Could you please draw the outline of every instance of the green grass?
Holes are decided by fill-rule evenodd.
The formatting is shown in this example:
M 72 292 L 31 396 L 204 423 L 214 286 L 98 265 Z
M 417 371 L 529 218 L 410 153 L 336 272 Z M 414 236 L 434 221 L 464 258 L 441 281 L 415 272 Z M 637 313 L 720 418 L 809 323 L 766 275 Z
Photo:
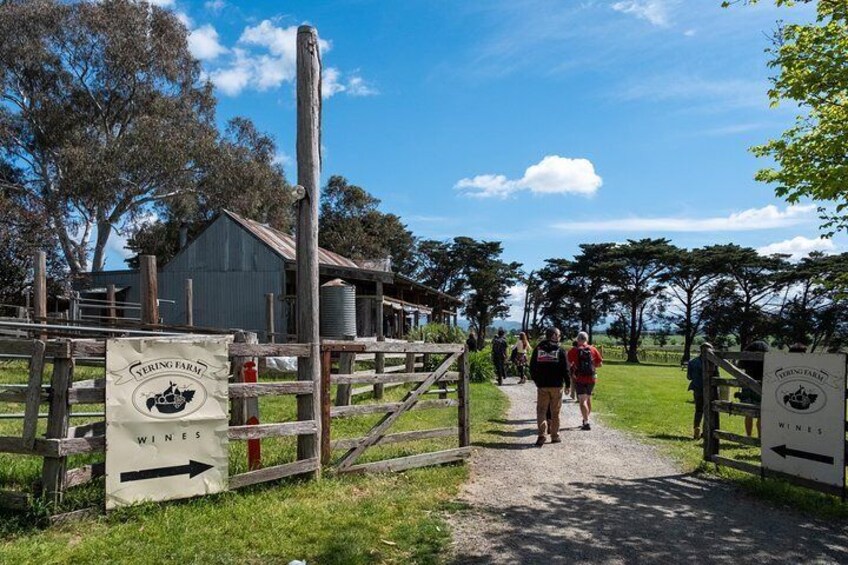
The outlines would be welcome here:
M 311 563 L 436 563 L 450 536 L 442 515 L 451 508 L 459 487 L 467 477 L 467 469 L 463 464 L 413 470 L 403 473 L 335 477 L 327 474 L 321 481 L 286 481 L 188 501 L 138 506 L 65 525 L 44 529 L 38 527 L 31 516 L 0 515 L 0 562 L 83 563 L 112 561 L 126 563 L 196 562 L 213 563 L 246 562 L 287 562 L 293 559 L 305 559 Z M 508 400 L 492 384 L 474 384 L 471 388 L 472 435 L 475 442 L 493 441 Z M 24 489 L 40 475 L 41 459 L 0 454 L 0 489 Z M 456 438 L 443 438 L 369 449 L 360 461 L 392 458 L 456 446 Z M 390 431 L 456 426 L 456 409 L 435 409 L 406 413 Z M 294 438 L 262 440 L 263 463 L 267 466 L 293 461 L 295 452 Z M 262 398 L 259 411 L 264 422 L 294 420 L 294 398 Z M 360 437 L 379 419 L 380 415 L 334 420 L 332 438 Z M 103 487 L 101 482 L 69 490 L 66 510 L 102 503 Z M 231 474 L 246 471 L 246 444 L 232 441 L 230 449 Z M 19 382 L 25 378 L 20 367 L 0 368 L 0 382 Z M 0 420 L 0 435 L 20 434 L 20 422 Z M 402 398 L 407 388 L 387 389 L 384 401 Z M 0 411 L 20 411 L 20 406 L 0 404 Z M 70 467 L 99 457 L 72 460 Z M 85 407 L 86 411 L 96 411 L 99 407 Z M 90 371 L 79 379 L 93 377 Z
M 599 372 L 598 384 L 595 390 L 593 409 L 604 422 L 632 434 L 641 440 L 657 445 L 666 453 L 670 455 L 688 472 L 699 472 L 721 477 L 739 484 L 747 492 L 780 505 L 787 505 L 821 517 L 848 519 L 848 504 L 843 504 L 839 498 L 804 489 L 779 480 L 763 479 L 725 467 L 718 468 L 703 461 L 703 443 L 692 439 L 694 407 L 685 372 L 679 368 L 660 365 L 633 365 L 617 362 L 606 362 Z M 721 455 L 759 464 L 759 448 L 738 446 L 723 441 Z M 744 435 L 744 417 L 721 414 L 721 429 Z

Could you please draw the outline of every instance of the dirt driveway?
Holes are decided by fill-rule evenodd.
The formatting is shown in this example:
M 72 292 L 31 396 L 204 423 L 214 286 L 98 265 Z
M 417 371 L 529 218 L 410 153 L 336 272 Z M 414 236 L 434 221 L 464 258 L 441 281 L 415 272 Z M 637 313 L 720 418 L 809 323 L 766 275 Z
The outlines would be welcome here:
M 579 409 L 570 401 L 563 407 L 563 444 L 535 447 L 535 385 L 514 385 L 511 378 L 503 389 L 512 402 L 501 441 L 479 445 L 472 464 L 472 477 L 460 496 L 471 508 L 451 517 L 454 534 L 452 560 L 458 563 L 604 563 L 687 562 L 758 563 L 764 562 L 809 563 L 848 562 L 848 524 L 830 525 L 747 497 L 731 485 L 684 474 L 657 451 L 595 421 L 591 432 L 579 431 Z

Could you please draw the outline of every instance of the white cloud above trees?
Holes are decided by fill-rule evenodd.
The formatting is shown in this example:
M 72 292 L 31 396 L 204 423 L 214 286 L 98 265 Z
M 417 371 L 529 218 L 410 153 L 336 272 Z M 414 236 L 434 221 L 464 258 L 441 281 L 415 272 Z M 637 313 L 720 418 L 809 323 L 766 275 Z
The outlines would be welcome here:
M 669 27 L 670 21 L 669 4 L 667 0 L 624 0 L 616 2 L 612 5 L 612 9 L 619 12 L 632 15 L 636 17 L 647 21 L 655 26 L 662 27 Z
M 189 49 L 194 57 L 202 61 L 215 59 L 221 55 L 228 52 L 228 49 L 220 43 L 217 30 L 211 25 L 207 24 L 191 31 L 188 40 Z
M 773 204 L 759 208 L 752 208 L 722 216 L 700 218 L 694 217 L 626 217 L 606 220 L 600 219 L 589 222 L 562 222 L 554 224 L 554 228 L 564 231 L 657 233 L 674 232 L 737 232 L 784 228 L 806 224 L 817 220 L 816 206 L 810 205 L 787 206 L 782 210 Z
M 602 186 L 602 179 L 595 171 L 594 165 L 588 159 L 563 157 L 558 155 L 550 155 L 543 158 L 539 163 L 529 166 L 522 177 L 518 179 L 508 179 L 504 174 L 483 174 L 468 178 L 460 179 L 454 187 L 473 197 L 487 198 L 491 197 L 504 198 L 521 191 L 527 191 L 538 194 L 577 194 L 587 196 L 593 195 Z
M 796 236 L 796 237 L 767 245 L 757 249 L 758 253 L 767 256 L 777 254 L 782 254 L 789 255 L 791 260 L 796 261 L 808 256 L 811 252 L 836 253 L 836 246 L 833 240 L 824 238 L 807 238 L 803 236 Z

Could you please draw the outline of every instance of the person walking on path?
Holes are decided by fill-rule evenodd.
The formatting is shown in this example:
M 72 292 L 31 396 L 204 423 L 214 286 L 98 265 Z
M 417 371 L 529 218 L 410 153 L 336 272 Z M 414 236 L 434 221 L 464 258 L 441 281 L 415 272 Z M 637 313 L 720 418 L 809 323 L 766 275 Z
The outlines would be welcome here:
M 519 384 L 522 384 L 526 383 L 526 375 L 525 375 L 528 362 L 527 352 L 530 350 L 529 340 L 524 332 L 520 332 L 517 342 L 513 348 L 512 355 L 512 360 L 519 376 Z
M 593 346 L 588 343 L 588 334 L 582 330 L 577 337 L 577 347 L 571 349 L 568 353 L 568 360 L 571 367 L 572 375 L 579 403 L 583 421 L 581 429 L 585 431 L 590 430 L 591 399 L 596 381 L 596 369 L 602 365 L 603 360 L 599 351 Z
M 536 408 L 538 436 L 535 446 L 541 447 L 545 444 L 547 434 L 551 434 L 551 443 L 560 443 L 560 413 L 562 405 L 562 396 L 563 386 L 569 383 L 570 374 L 568 360 L 565 352 L 559 346 L 559 330 L 550 327 L 546 332 L 546 339 L 540 342 L 533 351 L 530 362 L 530 374 L 537 388 L 537 404 Z
M 693 393 L 693 397 L 695 408 L 693 427 L 693 439 L 697 440 L 701 438 L 701 425 L 704 413 L 703 376 L 702 356 L 697 356 L 689 361 L 687 367 L 687 378 L 690 382 L 688 387 Z M 719 375 L 718 368 L 712 364 L 708 364 L 711 378 Z M 712 350 L 713 346 L 709 343 L 704 343 L 702 347 Z
M 497 331 L 497 336 L 492 341 L 492 358 L 497 378 L 497 382 L 499 386 L 503 385 L 503 380 L 506 376 L 506 366 L 508 345 L 504 336 L 505 332 L 502 327 Z
M 736 365 L 741 369 L 749 376 L 761 383 L 763 382 L 764 368 L 764 362 L 761 360 L 740 360 Z M 747 387 L 743 387 L 736 395 L 740 402 L 759 406 L 761 402 L 761 396 Z M 767 343 L 762 340 L 756 340 L 743 349 L 745 351 L 767 353 L 770 349 Z M 754 418 L 750 416 L 745 416 L 745 429 L 747 437 L 752 437 L 754 422 Z M 760 437 L 761 427 L 760 418 L 756 418 L 757 437 Z
M 478 351 L 478 344 L 475 333 L 473 330 L 469 332 L 468 337 L 466 341 L 466 347 L 469 352 L 474 352 Z

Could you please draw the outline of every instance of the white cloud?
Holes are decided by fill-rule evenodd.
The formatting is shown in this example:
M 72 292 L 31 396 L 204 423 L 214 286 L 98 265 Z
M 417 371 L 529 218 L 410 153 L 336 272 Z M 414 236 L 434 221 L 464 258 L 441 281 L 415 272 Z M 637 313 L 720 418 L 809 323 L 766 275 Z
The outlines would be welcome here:
M 186 13 L 178 11 L 174 15 L 187 29 L 191 29 L 193 25 L 193 21 L 191 19 Z
M 816 206 L 788 206 L 782 211 L 772 204 L 761 208 L 753 208 L 721 217 L 693 218 L 666 217 L 646 218 L 635 217 L 585 222 L 563 222 L 554 224 L 554 228 L 565 231 L 644 232 L 735 232 L 761 230 L 790 227 L 811 222 L 816 219 Z
M 190 51 L 195 58 L 202 60 L 213 60 L 228 51 L 219 41 L 219 36 L 217 30 L 211 25 L 207 24 L 191 31 L 188 40 L 188 46 Z
M 214 13 L 218 13 L 226 6 L 226 2 L 223 0 L 209 0 L 204 3 L 204 7 L 208 10 Z
M 167 7 L 174 5 L 175 1 L 173 0 L 147 0 L 150 4 L 154 6 Z
M 246 27 L 234 47 L 227 49 L 219 44 L 217 32 L 210 26 L 199 27 L 192 35 L 198 32 L 196 56 L 210 61 L 225 53 L 231 54 L 226 61 L 208 70 L 207 75 L 224 95 L 236 96 L 246 89 L 265 91 L 294 81 L 296 76 L 296 50 L 297 26 L 279 27 L 270 20 L 265 20 L 256 25 Z M 346 74 L 334 67 L 324 67 L 322 79 L 323 97 L 327 98 L 341 92 L 353 96 L 365 96 L 377 94 L 377 90 L 365 81 L 357 72 Z M 319 46 L 323 56 L 332 49 L 332 44 L 327 40 L 319 39 Z
M 521 322 L 523 317 L 523 312 L 527 287 L 525 284 L 517 284 L 509 289 L 509 297 L 506 299 L 510 309 L 507 318 L 510 321 Z
M 594 166 L 589 160 L 581 158 L 572 159 L 555 155 L 545 156 L 539 163 L 527 168 L 522 178 L 512 180 L 503 175 L 484 174 L 469 178 L 463 178 L 456 183 L 455 188 L 467 191 L 470 196 L 481 197 L 496 197 L 505 198 L 518 191 L 527 190 L 539 194 L 579 194 L 587 196 L 594 194 L 602 184 L 602 178 L 596 174 Z
M 667 27 L 670 23 L 669 7 L 666 0 L 625 0 L 617 2 L 612 5 L 613 10 L 623 13 L 632 15 L 638 18 L 643 19 L 656 26 L 661 27 Z
M 693 37 L 697 34 L 697 30 L 695 29 L 689 29 L 685 31 L 684 31 L 683 35 L 687 37 Z
M 762 255 L 784 254 L 789 255 L 791 260 L 796 261 L 808 256 L 812 251 L 820 251 L 826 253 L 832 253 L 836 251 L 836 246 L 831 239 L 819 238 L 808 238 L 801 236 L 796 237 L 764 246 L 757 249 L 758 253 Z
M 625 84 L 614 93 L 615 98 L 625 101 L 643 100 L 662 103 L 672 101 L 684 101 L 700 107 L 724 109 L 747 108 L 766 108 L 768 104 L 767 92 L 769 86 L 767 81 L 743 78 L 733 79 L 711 79 L 684 73 L 656 75 L 652 77 L 639 76 L 639 79 Z

